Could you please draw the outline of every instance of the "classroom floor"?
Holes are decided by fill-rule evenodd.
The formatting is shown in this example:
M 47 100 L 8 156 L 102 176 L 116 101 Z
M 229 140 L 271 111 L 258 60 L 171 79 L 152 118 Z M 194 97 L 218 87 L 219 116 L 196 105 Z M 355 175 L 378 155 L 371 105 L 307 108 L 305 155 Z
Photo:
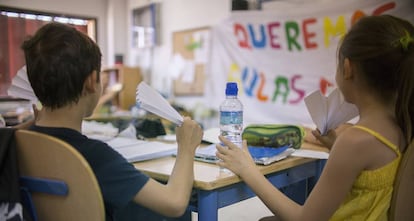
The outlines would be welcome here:
M 272 214 L 269 209 L 261 202 L 259 198 L 255 197 L 248 199 L 233 205 L 232 205 L 219 209 L 218 214 L 218 221 L 233 221 L 235 220 L 240 221 L 256 221 L 265 216 L 273 215 Z M 192 217 L 192 221 L 197 221 L 197 214 L 193 212 Z

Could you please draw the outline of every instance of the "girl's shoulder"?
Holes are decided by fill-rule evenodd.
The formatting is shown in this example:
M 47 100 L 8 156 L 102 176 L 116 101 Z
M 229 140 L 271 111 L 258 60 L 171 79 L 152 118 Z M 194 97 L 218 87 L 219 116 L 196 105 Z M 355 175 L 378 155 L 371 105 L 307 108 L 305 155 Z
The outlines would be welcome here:
M 338 135 L 333 146 L 332 147 L 327 165 L 331 171 L 341 171 L 342 175 L 350 179 L 354 179 L 364 170 L 372 164 L 371 161 L 372 155 L 369 153 L 373 150 L 368 150 L 365 148 L 369 142 L 369 137 L 361 131 L 359 131 L 356 129 L 351 127 L 346 129 Z
M 379 129 L 374 127 L 357 125 L 352 126 L 348 127 L 342 131 L 338 137 L 341 141 L 346 141 L 350 144 L 364 144 L 368 142 L 382 143 L 386 145 L 399 145 L 401 136 L 401 131 L 397 128 L 391 126 L 387 126 L 386 129 Z
M 336 140 L 336 144 L 340 146 L 348 146 L 347 149 L 357 148 L 360 145 L 362 145 L 367 142 L 373 138 L 372 135 L 369 134 L 359 129 L 354 126 L 350 126 L 342 131 L 338 136 Z
M 347 128 L 339 134 L 332 149 L 336 149 L 336 151 L 340 151 L 342 155 L 343 154 L 349 154 L 353 155 L 357 153 L 360 153 L 366 150 L 364 147 L 368 146 L 370 142 L 372 142 L 373 137 L 366 133 L 358 129 L 353 127 L 348 127 L 350 128 Z
M 334 148 L 344 156 L 353 157 L 359 161 L 365 162 L 365 165 L 361 165 L 366 169 L 370 169 L 379 167 L 389 162 L 395 158 L 398 154 L 398 145 L 395 144 L 396 139 L 388 139 L 395 135 L 390 135 L 390 133 L 386 133 L 385 136 L 379 132 L 368 127 L 353 126 L 353 127 L 348 128 L 339 135 L 337 139 L 337 142 Z

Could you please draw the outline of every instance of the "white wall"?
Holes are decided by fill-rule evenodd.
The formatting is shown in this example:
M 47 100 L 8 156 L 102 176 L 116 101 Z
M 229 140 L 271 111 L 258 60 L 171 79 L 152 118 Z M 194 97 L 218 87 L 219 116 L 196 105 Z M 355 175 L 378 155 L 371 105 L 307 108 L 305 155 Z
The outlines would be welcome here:
M 69 1 L 57 0 L 0 0 L 0 5 L 25 9 L 42 11 L 98 18 L 98 43 L 101 48 L 103 55 L 103 66 L 113 65 L 115 54 L 123 54 L 125 65 L 139 65 L 131 55 L 132 51 L 128 44 L 131 24 L 132 12 L 134 8 L 145 6 L 151 3 L 156 2 L 160 3 L 160 40 L 161 44 L 152 50 L 150 66 L 147 73 L 150 77 L 151 84 L 157 89 L 163 92 L 167 93 L 171 92 L 167 69 L 172 53 L 172 33 L 176 31 L 207 26 L 212 26 L 224 19 L 231 13 L 231 0 L 118 0 L 73 0 Z M 196 103 L 203 102 L 201 97 L 176 97 L 175 101 L 182 104 L 191 109 Z
M 171 93 L 170 82 L 167 82 L 168 68 L 169 62 L 172 55 L 172 32 L 188 29 L 209 26 L 213 26 L 231 14 L 231 0 L 176 0 L 128 0 L 128 6 L 129 10 L 155 2 L 160 3 L 161 21 L 160 20 L 161 44 L 153 49 L 153 61 L 151 69 L 151 83 L 153 87 L 165 93 Z M 203 97 L 175 97 L 174 100 L 188 108 L 193 108 L 195 104 L 203 102 Z

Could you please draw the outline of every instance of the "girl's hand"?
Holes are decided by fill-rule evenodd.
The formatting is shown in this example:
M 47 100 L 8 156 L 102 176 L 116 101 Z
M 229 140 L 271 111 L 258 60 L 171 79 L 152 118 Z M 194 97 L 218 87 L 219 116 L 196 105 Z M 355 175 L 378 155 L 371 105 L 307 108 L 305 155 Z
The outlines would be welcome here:
M 327 134 L 325 135 L 321 135 L 320 131 L 317 129 L 312 131 L 313 136 L 323 145 L 329 149 L 331 149 L 335 141 L 337 136 L 335 130 L 329 130 Z
M 312 131 L 313 136 L 323 145 L 330 149 L 331 149 L 337 137 L 338 136 L 345 130 L 353 126 L 353 124 L 347 123 L 346 123 L 339 126 L 334 130 L 329 130 L 327 134 L 323 136 L 321 135 L 319 130 L 317 129 Z
M 216 155 L 220 160 L 217 164 L 222 167 L 224 167 L 230 170 L 236 174 L 242 177 L 244 173 L 248 172 L 250 168 L 255 168 L 255 164 L 248 150 L 246 140 L 243 140 L 242 149 L 228 140 L 224 136 L 219 136 L 219 140 L 225 145 L 217 144 L 216 146 L 217 150 Z

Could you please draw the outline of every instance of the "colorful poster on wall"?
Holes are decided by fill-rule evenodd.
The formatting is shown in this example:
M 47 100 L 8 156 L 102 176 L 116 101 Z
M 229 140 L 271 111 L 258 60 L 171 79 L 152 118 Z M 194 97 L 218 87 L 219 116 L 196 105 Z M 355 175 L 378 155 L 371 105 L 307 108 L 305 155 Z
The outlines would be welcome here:
M 207 68 L 208 78 L 206 82 L 206 91 L 207 103 L 213 108 L 217 108 L 225 96 L 225 85 L 227 81 L 237 81 L 239 86 L 239 97 L 244 105 L 244 123 L 279 123 L 298 124 L 312 126 L 313 124 L 304 102 L 304 97 L 318 89 L 327 96 L 336 87 L 335 78 L 337 60 L 336 55 L 341 38 L 354 23 L 363 16 L 370 15 L 391 14 L 414 22 L 414 0 L 350 0 L 348 1 L 335 1 L 320 3 L 306 1 L 296 10 L 249 11 L 235 12 L 228 19 L 212 27 L 212 48 L 210 64 Z

